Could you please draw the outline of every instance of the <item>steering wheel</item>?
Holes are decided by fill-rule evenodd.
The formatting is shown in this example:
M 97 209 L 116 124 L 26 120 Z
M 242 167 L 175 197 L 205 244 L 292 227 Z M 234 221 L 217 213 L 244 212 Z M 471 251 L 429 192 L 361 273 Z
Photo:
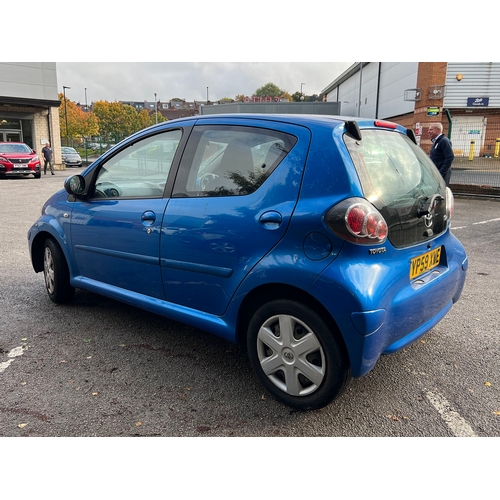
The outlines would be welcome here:
M 209 183 L 219 177 L 219 176 L 213 173 L 204 173 L 206 174 L 202 174 L 202 175 L 198 180 L 199 185 L 202 191 L 205 191 Z

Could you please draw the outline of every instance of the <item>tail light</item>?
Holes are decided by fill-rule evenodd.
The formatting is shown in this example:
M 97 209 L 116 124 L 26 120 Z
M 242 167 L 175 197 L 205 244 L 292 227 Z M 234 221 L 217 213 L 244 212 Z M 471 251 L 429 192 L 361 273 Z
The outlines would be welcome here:
M 388 234 L 388 227 L 386 221 L 377 209 L 365 199 L 361 198 L 351 198 L 341 202 L 330 209 L 325 216 L 325 221 L 329 229 L 337 235 L 344 239 L 358 244 L 367 245 L 380 244 L 385 242 Z
M 446 208 L 447 216 L 448 220 L 450 220 L 453 214 L 454 210 L 454 197 L 452 192 L 450 188 L 446 187 Z

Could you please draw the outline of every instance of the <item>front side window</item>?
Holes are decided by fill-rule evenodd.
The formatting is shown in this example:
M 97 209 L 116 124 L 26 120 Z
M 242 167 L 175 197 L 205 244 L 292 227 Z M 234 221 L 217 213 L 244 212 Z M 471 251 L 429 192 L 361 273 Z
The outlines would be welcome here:
M 174 188 L 173 197 L 220 196 L 237 196 L 251 194 L 259 188 L 292 148 L 296 141 L 295 137 L 279 132 L 249 127 L 231 126 L 201 126 L 195 128 L 188 144 Z
M 94 197 L 99 198 L 107 197 L 138 198 L 162 197 L 166 182 L 182 133 L 180 130 L 173 130 L 142 139 L 121 151 L 103 164 L 97 176 L 94 192 Z

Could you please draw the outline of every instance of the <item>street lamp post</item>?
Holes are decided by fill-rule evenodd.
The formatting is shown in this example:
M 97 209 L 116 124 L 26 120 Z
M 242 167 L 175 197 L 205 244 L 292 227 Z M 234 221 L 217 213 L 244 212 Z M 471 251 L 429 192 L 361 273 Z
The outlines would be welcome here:
M 65 90 L 67 89 L 71 89 L 71 87 L 65 86 L 63 86 L 64 103 L 65 111 L 65 116 L 66 134 L 66 143 L 67 147 L 69 145 L 68 130 L 67 110 L 66 101 Z
M 156 96 L 157 98 L 157 93 L 154 93 L 155 103 L 155 120 L 156 124 L 158 123 L 157 108 L 157 101 Z
M 301 83 L 301 92 L 300 90 L 301 95 L 301 99 L 303 102 L 304 98 L 304 97 L 302 89 L 303 85 L 305 85 L 305 83 Z
M 89 110 L 88 111 L 87 96 L 87 88 L 85 88 L 85 111 L 88 112 Z

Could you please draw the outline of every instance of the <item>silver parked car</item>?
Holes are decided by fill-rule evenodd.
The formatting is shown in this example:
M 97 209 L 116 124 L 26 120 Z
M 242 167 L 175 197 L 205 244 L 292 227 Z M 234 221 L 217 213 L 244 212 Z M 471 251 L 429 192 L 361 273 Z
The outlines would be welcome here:
M 78 152 L 74 148 L 70 147 L 62 147 L 62 158 L 63 164 L 67 167 L 82 167 L 82 159 Z

